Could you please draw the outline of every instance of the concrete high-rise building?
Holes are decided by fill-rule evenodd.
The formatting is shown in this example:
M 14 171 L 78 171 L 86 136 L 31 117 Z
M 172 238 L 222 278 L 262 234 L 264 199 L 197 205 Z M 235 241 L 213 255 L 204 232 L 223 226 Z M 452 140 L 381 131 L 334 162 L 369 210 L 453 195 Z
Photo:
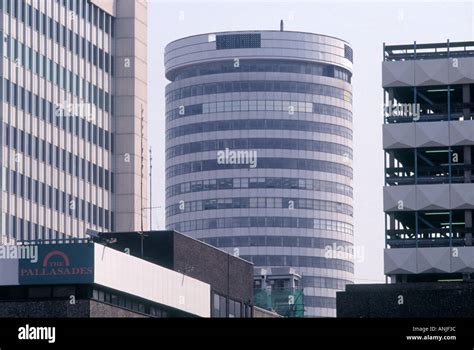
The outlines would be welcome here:
M 0 0 L 2 42 L 1 69 L 1 165 L 1 242 L 5 244 L 20 240 L 53 239 L 71 237 L 83 237 L 87 228 L 103 231 L 120 231 L 141 230 L 148 220 L 142 218 L 146 213 L 141 209 L 148 207 L 147 199 L 146 146 L 147 46 L 147 7 L 145 1 L 111 0 Z
M 305 316 L 335 316 L 335 292 L 352 283 L 354 266 L 350 254 L 353 242 L 352 171 L 352 49 L 345 41 L 329 36 L 280 30 L 276 31 L 250 31 L 215 33 L 192 36 L 172 42 L 165 49 L 166 76 L 171 82 L 166 89 L 166 206 L 167 228 L 178 230 L 251 261 L 259 268 L 292 267 L 303 279 Z
M 474 69 L 474 42 L 448 42 L 443 43 L 398 45 L 385 45 L 382 80 L 385 99 L 385 123 L 383 127 L 383 145 L 385 152 L 385 169 L 384 210 L 386 214 L 386 229 L 385 272 L 395 282 L 424 282 L 468 278 L 474 272 L 472 238 L 473 229 L 472 214 L 474 207 L 474 189 L 472 173 L 473 167 L 472 157 L 474 141 Z

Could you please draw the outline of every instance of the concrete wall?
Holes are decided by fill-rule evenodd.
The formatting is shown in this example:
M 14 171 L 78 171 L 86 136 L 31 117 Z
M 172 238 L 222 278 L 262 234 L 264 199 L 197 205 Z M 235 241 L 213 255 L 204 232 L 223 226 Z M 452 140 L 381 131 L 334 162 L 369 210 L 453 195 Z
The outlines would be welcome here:
M 78 317 L 82 318 L 97 317 L 125 317 L 129 318 L 138 317 L 147 317 L 144 315 L 115 306 L 91 300 L 77 300 L 75 305 L 71 305 L 68 300 L 52 300 L 38 301 L 0 301 L 0 318 L 9 318 L 13 317 L 24 318 L 74 318 Z
M 116 4 L 116 0 L 90 0 L 90 2 L 94 4 L 109 14 L 113 16 L 115 16 L 116 13 L 115 8 Z
M 115 190 L 115 231 L 137 231 L 148 228 L 148 209 L 141 210 L 148 207 L 148 147 L 146 131 L 147 127 L 147 8 L 146 1 L 116 0 L 115 52 L 115 113 L 114 138 Z
M 405 61 L 387 61 L 382 63 L 382 83 L 383 87 L 420 86 L 456 84 L 472 84 L 474 81 L 474 58 L 470 57 L 460 57 L 458 58 L 430 59 Z
M 450 273 L 474 273 L 474 247 L 470 246 L 465 247 L 438 247 L 414 248 L 392 249 L 384 249 L 384 271 L 386 275 L 407 274 Z
M 474 283 L 456 283 L 450 282 L 438 283 L 414 283 L 392 284 L 358 285 L 346 285 L 346 292 L 337 292 L 337 317 L 359 318 L 426 317 L 424 318 L 474 317 Z M 398 304 L 401 296 L 404 304 Z
M 89 300 L 76 300 L 76 303 L 73 307 L 69 302 L 69 300 L 49 300 L 39 301 L 35 300 L 33 301 L 0 301 L 0 317 L 37 318 L 62 318 L 69 317 L 67 318 L 80 317 L 89 317 Z
M 147 318 L 148 316 L 128 310 L 115 306 L 103 303 L 93 300 L 89 300 L 89 317 L 94 318 L 94 317 L 103 318 L 105 317 L 120 318 L 124 317 L 129 318 Z

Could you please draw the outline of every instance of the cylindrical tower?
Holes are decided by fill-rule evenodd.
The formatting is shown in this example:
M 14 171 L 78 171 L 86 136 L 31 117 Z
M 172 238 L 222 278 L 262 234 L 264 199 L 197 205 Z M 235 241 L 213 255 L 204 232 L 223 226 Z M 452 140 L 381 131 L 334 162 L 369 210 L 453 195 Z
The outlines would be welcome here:
M 337 38 L 309 33 L 282 31 L 244 31 L 197 35 L 171 42 L 165 49 L 166 76 L 171 82 L 166 89 L 166 208 L 167 228 L 174 229 L 250 260 L 258 267 L 267 268 L 292 267 L 303 279 L 305 316 L 335 316 L 337 290 L 344 289 L 345 283 L 352 283 L 354 266 L 351 258 L 353 238 L 352 175 L 352 50 L 347 42 Z

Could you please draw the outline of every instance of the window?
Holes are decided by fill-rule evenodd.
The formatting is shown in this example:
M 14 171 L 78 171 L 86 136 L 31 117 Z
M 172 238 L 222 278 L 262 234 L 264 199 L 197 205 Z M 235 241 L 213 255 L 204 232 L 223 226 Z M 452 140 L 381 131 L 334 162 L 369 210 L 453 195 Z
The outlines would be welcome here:
M 214 294 L 213 297 L 213 311 L 212 316 L 215 317 L 219 317 L 220 311 L 220 299 L 218 294 Z
M 237 301 L 230 299 L 229 302 L 229 317 L 232 318 L 240 318 L 241 316 L 241 303 Z
M 252 310 L 251 306 L 250 306 L 246 304 L 245 305 L 245 316 L 243 317 L 250 318 L 252 317 Z
M 216 293 L 213 293 L 213 308 L 212 317 L 216 317 L 223 318 L 227 317 L 227 301 L 225 297 L 220 295 Z
M 344 57 L 348 59 L 352 62 L 353 60 L 353 52 L 352 47 L 351 49 L 348 45 L 344 45 Z
M 261 48 L 261 34 L 231 34 L 229 35 L 216 35 L 216 47 L 218 50 L 223 49 L 250 48 Z
M 52 292 L 51 287 L 30 287 L 28 290 L 28 297 L 31 298 L 50 298 Z

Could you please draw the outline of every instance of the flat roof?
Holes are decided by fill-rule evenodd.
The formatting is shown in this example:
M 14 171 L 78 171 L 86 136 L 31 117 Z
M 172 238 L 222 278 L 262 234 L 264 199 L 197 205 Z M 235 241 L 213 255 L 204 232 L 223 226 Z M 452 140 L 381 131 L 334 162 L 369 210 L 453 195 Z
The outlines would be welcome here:
M 203 317 L 210 317 L 211 288 L 210 284 L 124 252 L 102 244 L 90 243 L 39 244 L 0 246 L 0 286 L 25 286 L 91 284 L 98 285 L 142 298 L 163 305 L 195 315 Z
M 283 31 L 279 30 L 238 30 L 234 31 L 211 32 L 196 34 L 176 39 L 170 42 L 165 46 L 167 46 L 179 41 L 195 37 L 202 36 L 207 36 L 212 34 L 215 35 L 219 35 L 252 33 L 266 33 L 270 32 L 279 33 L 291 33 L 306 34 L 315 36 L 319 36 L 326 37 L 338 40 L 345 43 L 349 46 L 351 46 L 349 42 L 345 40 L 338 37 L 322 34 L 317 33 L 300 31 L 284 30 Z

